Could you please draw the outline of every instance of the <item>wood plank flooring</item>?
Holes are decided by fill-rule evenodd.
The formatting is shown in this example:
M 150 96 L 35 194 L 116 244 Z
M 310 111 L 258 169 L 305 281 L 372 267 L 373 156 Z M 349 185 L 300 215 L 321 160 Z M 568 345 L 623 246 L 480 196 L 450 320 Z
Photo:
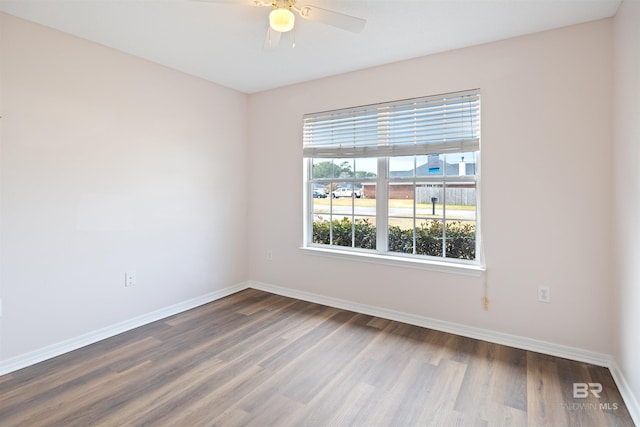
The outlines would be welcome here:
M 361 426 L 634 426 L 632 420 L 607 369 L 288 298 L 250 289 L 13 373 L 0 377 L 0 426 Z M 573 398 L 573 383 L 602 383 L 601 397 Z

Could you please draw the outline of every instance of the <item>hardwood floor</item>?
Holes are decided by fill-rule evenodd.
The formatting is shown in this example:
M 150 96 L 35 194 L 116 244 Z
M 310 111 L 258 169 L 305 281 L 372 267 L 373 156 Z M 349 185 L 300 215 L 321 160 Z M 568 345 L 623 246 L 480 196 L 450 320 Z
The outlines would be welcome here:
M 223 299 L 128 332 L 31 367 L 0 377 L 0 426 L 341 426 L 633 426 L 632 420 L 607 369 L 288 298 L 254 290 L 246 290 Z M 573 383 L 602 383 L 599 399 L 590 394 L 588 398 L 573 398 Z

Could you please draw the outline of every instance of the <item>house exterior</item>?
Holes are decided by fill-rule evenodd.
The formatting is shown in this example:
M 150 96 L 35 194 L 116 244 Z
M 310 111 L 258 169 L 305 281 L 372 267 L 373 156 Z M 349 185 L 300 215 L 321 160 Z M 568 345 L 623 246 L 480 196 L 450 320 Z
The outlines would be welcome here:
M 475 182 L 463 183 L 448 184 L 446 198 L 450 203 L 464 205 L 476 205 L 475 188 Z M 463 161 L 459 163 L 445 163 L 440 160 L 440 168 L 436 171 L 432 171 L 434 175 L 444 168 L 447 176 L 461 176 L 474 175 L 476 170 L 476 164 Z M 389 186 L 389 199 L 412 199 L 416 196 L 413 183 L 393 182 Z M 425 185 L 417 188 L 418 193 L 417 201 L 420 203 L 426 203 L 431 202 L 432 197 L 440 198 L 439 194 L 441 190 L 441 186 L 435 186 Z M 363 183 L 363 197 L 374 199 L 376 196 L 376 183 Z M 408 170 L 404 171 L 394 171 L 390 172 L 390 177 L 395 178 L 410 177 L 414 176 L 414 170 Z M 417 167 L 415 171 L 416 176 L 430 176 L 429 165 L 426 163 Z

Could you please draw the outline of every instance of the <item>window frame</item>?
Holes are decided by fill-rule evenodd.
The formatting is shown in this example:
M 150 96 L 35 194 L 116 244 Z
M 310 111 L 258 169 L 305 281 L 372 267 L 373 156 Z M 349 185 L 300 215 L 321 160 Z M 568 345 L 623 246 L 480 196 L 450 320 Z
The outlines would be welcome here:
M 468 274 L 474 274 L 485 270 L 481 228 L 481 193 L 480 189 L 481 163 L 480 137 L 479 126 L 480 108 L 478 107 L 477 151 L 471 151 L 475 157 L 475 175 L 447 176 L 446 171 L 441 175 L 433 176 L 391 177 L 389 171 L 389 160 L 395 156 L 373 156 L 377 161 L 377 174 L 375 178 L 356 178 L 357 165 L 354 169 L 352 178 L 313 178 L 313 160 L 321 157 L 333 163 L 337 159 L 326 156 L 303 156 L 304 182 L 304 197 L 303 244 L 301 248 L 307 253 L 324 255 L 365 261 L 430 269 Z M 388 247 L 389 227 L 389 184 L 403 182 L 414 184 L 414 212 L 412 217 L 414 222 L 414 243 L 415 241 L 415 222 L 418 218 L 415 211 L 415 189 L 417 184 L 433 183 L 443 185 L 443 191 L 450 182 L 474 182 L 476 202 L 475 211 L 475 260 L 446 257 L 446 237 L 443 230 L 443 255 L 439 256 L 397 252 L 391 252 Z M 375 212 L 376 234 L 376 249 L 365 249 L 354 247 L 355 237 L 352 227 L 352 246 L 343 246 L 313 242 L 314 224 L 314 203 L 313 194 L 314 184 L 336 182 L 336 181 L 349 182 L 354 189 L 355 184 L 376 182 L 376 208 Z M 355 228 L 354 219 L 359 216 L 355 209 L 355 197 L 352 197 L 351 215 L 339 214 L 340 218 L 348 217 Z M 330 187 L 329 196 L 329 223 L 333 222 L 333 200 Z M 479 104 L 480 91 L 476 89 L 464 93 L 476 93 Z M 352 157 L 342 156 L 344 160 L 361 158 L 357 154 Z M 470 151 L 450 151 L 458 154 Z M 446 215 L 444 211 L 442 219 L 446 221 Z M 395 103 L 407 102 L 406 99 Z M 334 229 L 330 226 L 330 233 Z M 393 103 L 377 104 L 388 105 Z

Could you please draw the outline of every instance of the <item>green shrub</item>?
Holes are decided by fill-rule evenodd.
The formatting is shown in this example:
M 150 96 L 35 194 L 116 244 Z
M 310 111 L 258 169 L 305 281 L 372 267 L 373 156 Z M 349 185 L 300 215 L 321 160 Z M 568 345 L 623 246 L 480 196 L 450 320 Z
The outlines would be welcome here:
M 330 244 L 331 228 L 333 228 L 333 245 L 352 247 L 352 234 L 355 233 L 355 248 L 376 249 L 376 227 L 366 219 L 356 219 L 354 224 L 346 217 L 341 220 L 318 220 L 313 222 L 313 242 L 320 244 Z M 446 222 L 446 257 L 451 258 L 475 260 L 475 225 L 458 221 Z M 415 254 L 443 257 L 443 220 L 429 220 L 420 224 L 415 231 Z M 389 231 L 388 247 L 390 252 L 407 253 L 412 255 L 414 244 L 413 229 L 403 229 L 398 226 L 390 226 Z
M 333 220 L 333 244 L 340 246 L 352 246 L 352 225 L 350 220 L 346 217 L 341 220 Z
M 368 219 L 356 219 L 355 222 L 354 232 L 355 238 L 355 247 L 367 249 L 376 249 L 376 227 L 370 223 Z
M 390 226 L 389 229 L 388 248 L 390 252 L 413 253 L 413 236 L 412 229 L 402 229 L 398 226 Z
M 322 220 L 318 221 L 313 221 L 313 243 L 322 244 L 330 244 L 330 222 L 326 220 Z
M 313 242 L 321 244 L 330 244 L 330 239 L 331 227 L 333 227 L 333 245 L 352 247 L 352 236 L 355 235 L 355 247 L 367 249 L 376 249 L 376 227 L 370 223 L 368 219 L 356 219 L 354 224 L 346 217 L 341 220 L 334 220 L 330 222 L 327 220 L 314 221 L 313 226 Z
M 475 225 L 459 222 L 449 222 L 446 227 L 446 256 L 452 258 L 474 260 L 476 256 L 475 251 Z

